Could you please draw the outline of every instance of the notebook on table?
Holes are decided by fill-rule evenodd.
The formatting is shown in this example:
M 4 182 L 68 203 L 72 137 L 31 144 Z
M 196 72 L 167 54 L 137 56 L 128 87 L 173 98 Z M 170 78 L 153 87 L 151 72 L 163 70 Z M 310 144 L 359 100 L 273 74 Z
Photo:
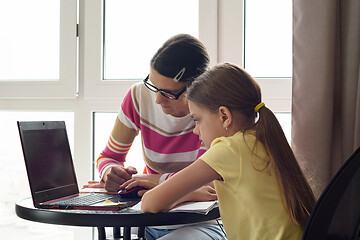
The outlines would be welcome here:
M 60 209 L 108 210 L 112 211 L 135 205 L 140 200 L 134 199 L 123 199 L 118 194 L 98 193 L 80 193 L 78 186 L 68 139 L 65 123 L 64 121 L 31 121 L 23 122 L 17 121 L 18 127 L 31 193 L 35 208 Z M 115 204 L 108 204 L 110 202 Z

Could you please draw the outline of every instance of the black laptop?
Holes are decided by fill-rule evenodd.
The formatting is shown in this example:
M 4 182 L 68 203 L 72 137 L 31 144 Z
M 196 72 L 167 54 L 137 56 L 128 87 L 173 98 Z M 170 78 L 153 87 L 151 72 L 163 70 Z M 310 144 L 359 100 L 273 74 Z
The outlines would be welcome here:
M 79 193 L 79 191 L 65 125 L 65 121 L 31 121 L 23 122 L 17 121 L 26 167 L 31 192 L 34 205 L 36 208 L 65 209 L 102 210 L 108 210 L 112 211 L 135 205 L 140 200 L 136 199 L 127 199 L 121 198 L 118 194 L 96 193 Z

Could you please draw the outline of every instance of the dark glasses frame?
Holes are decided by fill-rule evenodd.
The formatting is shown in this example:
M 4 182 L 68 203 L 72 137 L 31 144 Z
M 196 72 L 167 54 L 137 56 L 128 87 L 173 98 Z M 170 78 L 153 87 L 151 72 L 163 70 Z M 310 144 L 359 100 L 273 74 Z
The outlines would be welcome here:
M 153 85 L 148 82 L 149 78 L 149 74 L 143 81 L 144 85 L 151 91 L 156 93 L 159 92 L 165 97 L 172 100 L 178 100 L 181 95 L 187 90 L 187 86 L 186 86 L 180 91 L 176 94 L 170 92 L 166 90 L 160 89 L 159 89 Z

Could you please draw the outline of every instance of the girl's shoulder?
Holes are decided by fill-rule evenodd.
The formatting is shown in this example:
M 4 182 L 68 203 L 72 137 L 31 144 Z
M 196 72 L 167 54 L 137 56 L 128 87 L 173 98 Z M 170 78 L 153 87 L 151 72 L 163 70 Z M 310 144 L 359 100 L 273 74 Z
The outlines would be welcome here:
M 265 148 L 261 142 L 257 141 L 256 136 L 256 131 L 247 131 L 244 133 L 240 131 L 230 137 L 221 137 L 214 140 L 209 148 L 218 148 L 216 149 L 222 148 L 222 151 L 227 152 L 231 152 L 232 154 L 244 156 L 255 155 L 261 159 L 268 159 Z
M 245 144 L 249 145 L 254 145 L 256 141 L 255 131 L 248 131 L 244 133 L 240 131 L 229 137 L 221 137 L 214 139 L 211 145 L 212 146 L 216 144 L 222 143 L 230 145 L 236 144 L 234 145 L 241 145 Z

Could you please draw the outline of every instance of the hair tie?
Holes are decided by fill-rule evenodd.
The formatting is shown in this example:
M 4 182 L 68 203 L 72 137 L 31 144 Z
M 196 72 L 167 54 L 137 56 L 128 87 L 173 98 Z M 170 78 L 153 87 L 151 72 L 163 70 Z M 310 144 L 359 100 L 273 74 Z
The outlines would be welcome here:
M 262 102 L 257 105 L 256 106 L 254 109 L 255 112 L 258 112 L 259 111 L 261 107 L 265 106 L 265 103 Z

